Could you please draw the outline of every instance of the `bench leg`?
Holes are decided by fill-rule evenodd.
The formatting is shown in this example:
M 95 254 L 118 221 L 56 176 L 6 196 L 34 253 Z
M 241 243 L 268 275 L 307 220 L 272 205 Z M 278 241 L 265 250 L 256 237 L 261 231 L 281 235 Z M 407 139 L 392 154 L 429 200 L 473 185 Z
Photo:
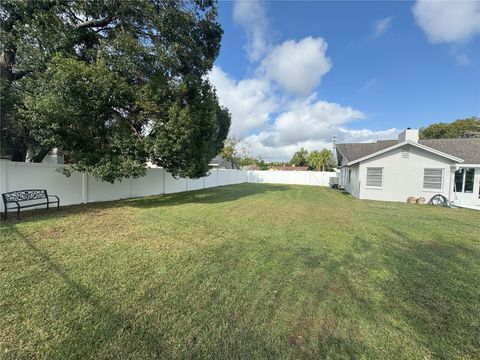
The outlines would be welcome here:
M 7 219 L 7 209 L 5 208 L 4 213 L 4 217 L 6 221 Z
M 17 219 L 20 220 L 20 208 L 17 208 Z

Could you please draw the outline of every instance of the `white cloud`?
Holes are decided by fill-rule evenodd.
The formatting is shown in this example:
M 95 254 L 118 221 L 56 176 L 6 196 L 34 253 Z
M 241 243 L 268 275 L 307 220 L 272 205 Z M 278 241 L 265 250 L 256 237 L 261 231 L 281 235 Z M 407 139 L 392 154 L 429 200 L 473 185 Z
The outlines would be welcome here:
M 430 42 L 435 43 L 464 43 L 480 33 L 480 1 L 436 1 L 418 0 L 414 6 L 413 11 L 417 23 L 424 31 Z
M 383 130 L 357 129 L 350 129 L 342 127 L 337 130 L 337 143 L 346 142 L 360 143 L 365 142 L 374 142 L 378 140 L 394 140 L 398 138 L 398 135 L 401 130 L 394 128 Z
M 332 131 L 341 125 L 354 120 L 361 119 L 365 116 L 363 113 L 350 107 L 344 107 L 338 104 L 324 101 L 316 101 L 315 94 L 306 100 L 301 102 L 292 104 L 289 110 L 279 115 L 276 119 L 270 131 L 270 135 L 264 139 L 265 144 L 273 146 L 282 146 L 290 144 L 295 144 L 310 140 L 317 140 L 327 141 L 333 135 Z
M 248 56 L 251 61 L 257 61 L 261 59 L 269 49 L 270 43 L 267 35 L 268 25 L 265 8 L 263 3 L 259 1 L 240 1 L 236 0 L 234 4 L 233 11 L 233 16 L 235 23 L 242 27 L 246 34 L 247 40 L 245 47 Z
M 388 17 L 377 20 L 374 24 L 374 29 L 373 38 L 377 38 L 383 35 L 388 31 L 391 26 L 392 21 L 392 17 Z
M 288 160 L 292 155 L 296 151 L 301 147 L 311 150 L 317 150 L 325 147 L 330 148 L 333 134 L 343 134 L 342 130 L 344 125 L 350 122 L 360 119 L 364 117 L 363 113 L 350 107 L 341 106 L 341 105 L 324 101 L 317 101 L 314 94 L 306 100 L 290 103 L 287 110 L 276 117 L 275 121 L 270 126 L 259 133 L 245 138 L 244 143 L 254 156 L 260 156 L 268 160 Z
M 214 66 L 209 76 L 211 83 L 216 87 L 219 98 L 221 104 L 229 109 L 232 115 L 232 123 L 230 131 L 230 135 L 237 137 L 245 136 L 250 130 L 261 127 L 269 120 L 270 113 L 277 108 L 277 100 L 273 93 L 270 83 L 265 79 L 253 78 L 244 79 L 240 81 L 236 81 L 230 77 L 218 67 Z
M 378 80 L 376 77 L 372 77 L 374 78 L 371 78 L 367 81 L 360 87 L 360 91 L 365 91 L 370 89 L 374 87 L 378 84 Z
M 280 85 L 286 90 L 291 93 L 303 95 L 308 94 L 320 83 L 322 76 L 326 74 L 331 68 L 331 60 L 326 56 L 327 42 L 322 38 L 307 37 L 299 41 L 289 40 L 274 48 L 266 57 L 262 62 L 261 69 L 265 72 L 266 76 Z
M 332 127 L 331 131 L 319 138 L 313 138 L 288 144 L 277 146 L 268 143 L 268 137 L 271 135 L 267 132 L 263 132 L 248 137 L 242 142 L 250 151 L 255 156 L 259 156 L 268 161 L 288 161 L 293 156 L 294 152 L 298 150 L 302 147 L 310 151 L 317 150 L 325 148 L 332 149 L 332 135 L 335 134 L 337 139 L 337 143 L 348 142 L 374 142 L 378 140 L 397 139 L 400 130 L 394 128 L 390 129 L 377 131 L 368 129 L 363 129 L 355 130 L 342 127 Z

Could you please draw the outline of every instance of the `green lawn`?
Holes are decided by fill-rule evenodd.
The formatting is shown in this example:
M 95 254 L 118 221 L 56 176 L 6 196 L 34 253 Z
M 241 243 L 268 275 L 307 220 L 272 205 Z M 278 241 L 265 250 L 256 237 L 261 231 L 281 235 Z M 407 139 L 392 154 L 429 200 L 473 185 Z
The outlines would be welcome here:
M 431 359 L 480 359 L 480 212 L 424 206 L 356 200 L 338 191 L 317 187 L 252 184 L 243 184 L 174 195 L 71 207 L 56 211 L 25 214 L 22 221 L 10 220 L 1 225 L 0 252 L 0 358 L 105 359 L 150 359 L 154 358 L 221 359 L 251 358 L 290 359 Z

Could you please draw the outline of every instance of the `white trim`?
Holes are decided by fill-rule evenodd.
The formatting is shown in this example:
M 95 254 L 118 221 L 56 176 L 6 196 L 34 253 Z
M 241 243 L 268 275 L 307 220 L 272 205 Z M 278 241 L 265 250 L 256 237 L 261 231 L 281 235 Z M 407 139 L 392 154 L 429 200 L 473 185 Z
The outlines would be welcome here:
M 461 168 L 480 168 L 480 164 L 465 164 L 461 163 L 463 164 L 458 164 L 458 167 Z
M 347 163 L 346 166 L 350 166 L 360 162 L 382 154 L 403 146 L 406 145 L 411 145 L 430 152 L 435 154 L 449 159 L 454 161 L 458 163 L 463 163 L 464 160 L 454 156 L 445 153 L 434 149 L 424 145 L 408 140 L 403 142 L 402 142 L 387 148 L 381 150 L 363 157 L 353 161 Z

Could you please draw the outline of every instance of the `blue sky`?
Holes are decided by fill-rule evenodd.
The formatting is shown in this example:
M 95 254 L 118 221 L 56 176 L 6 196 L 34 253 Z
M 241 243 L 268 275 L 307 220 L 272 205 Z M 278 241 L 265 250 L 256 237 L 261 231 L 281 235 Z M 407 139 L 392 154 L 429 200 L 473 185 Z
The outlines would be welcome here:
M 358 2 L 296 1 L 244 2 L 240 1 L 226 2 L 220 1 L 219 6 L 219 20 L 224 30 L 221 52 L 209 77 L 217 89 L 220 101 L 230 109 L 233 119 L 231 135 L 239 138 L 252 154 L 270 160 L 287 160 L 299 146 L 311 150 L 329 146 L 334 133 L 339 141 L 371 141 L 381 138 L 395 138 L 398 131 L 406 127 L 422 127 L 434 122 L 447 122 L 480 114 L 480 1 Z

